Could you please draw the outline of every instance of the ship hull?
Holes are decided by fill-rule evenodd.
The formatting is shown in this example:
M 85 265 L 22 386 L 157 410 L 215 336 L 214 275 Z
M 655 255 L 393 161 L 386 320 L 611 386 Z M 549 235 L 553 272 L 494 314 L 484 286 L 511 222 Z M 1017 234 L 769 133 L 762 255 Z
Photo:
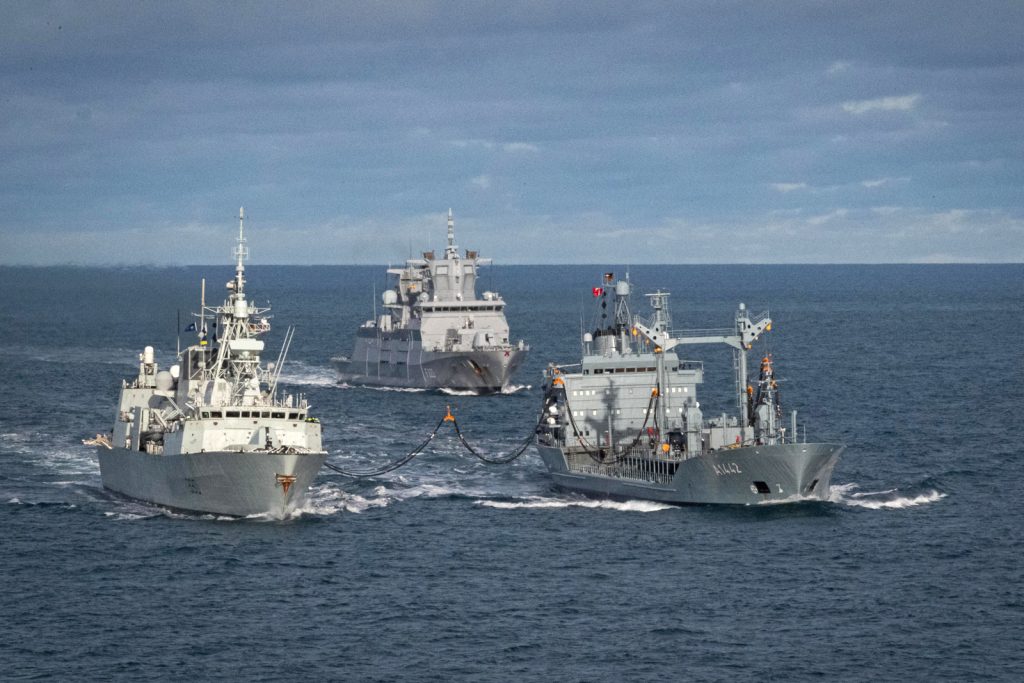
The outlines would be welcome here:
M 524 362 L 527 351 L 517 349 L 456 352 L 413 352 L 401 355 L 400 359 L 383 362 L 364 356 L 362 360 L 335 358 L 330 361 L 339 374 L 339 381 L 352 384 L 406 388 L 443 389 L 481 393 L 497 393 L 508 385 L 513 374 Z
M 681 461 L 674 469 L 672 464 L 631 461 L 615 466 L 593 464 L 570 466 L 561 448 L 538 443 L 538 450 L 557 487 L 600 497 L 650 500 L 673 504 L 722 504 L 745 505 L 827 500 L 832 472 L 844 448 L 841 444 L 791 444 L 723 449 Z
M 169 455 L 156 455 L 119 448 L 98 448 L 103 487 L 131 498 L 179 510 L 233 516 L 267 515 L 276 518 L 284 518 L 304 503 L 310 486 L 326 457 L 326 453 L 210 452 Z

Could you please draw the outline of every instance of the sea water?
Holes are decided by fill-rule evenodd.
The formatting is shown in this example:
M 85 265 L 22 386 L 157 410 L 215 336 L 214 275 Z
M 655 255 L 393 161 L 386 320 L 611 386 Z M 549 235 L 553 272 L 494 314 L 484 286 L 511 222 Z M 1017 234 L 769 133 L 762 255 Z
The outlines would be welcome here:
M 474 459 L 445 428 L 426 451 L 406 467 L 376 479 L 350 480 L 323 469 L 305 508 L 287 520 L 179 514 L 104 491 L 94 452 L 80 440 L 111 429 L 121 378 L 133 376 L 142 347 L 152 344 L 163 367 L 173 362 L 178 333 L 198 308 L 200 278 L 207 278 L 207 303 L 221 301 L 231 266 L 158 269 L 0 268 L 0 543 L 4 580 L 0 628 L 4 679 L 123 680 L 821 680 L 1019 680 L 1022 668 L 1022 456 L 1024 265 L 906 265 L 902 266 L 631 266 L 634 312 L 647 314 L 643 291 L 670 290 L 674 328 L 728 327 L 741 300 L 754 313 L 769 308 L 775 324 L 753 354 L 773 353 L 786 412 L 794 408 L 809 440 L 842 441 L 849 446 L 834 472 L 829 502 L 757 507 L 670 506 L 652 502 L 595 500 L 555 490 L 533 448 L 510 465 L 488 465 Z M 479 287 L 503 294 L 513 337 L 530 343 L 530 356 L 507 393 L 486 397 L 354 387 L 336 383 L 328 358 L 350 352 L 355 328 L 374 314 L 373 294 L 386 286 L 382 267 L 276 267 L 247 268 L 249 299 L 274 306 L 266 360 L 274 358 L 288 324 L 297 330 L 281 379 L 285 392 L 305 395 L 322 421 L 331 463 L 365 470 L 399 457 L 421 442 L 450 405 L 470 443 L 492 457 L 509 451 L 531 433 L 539 410 L 541 371 L 548 362 L 573 363 L 580 357 L 580 332 L 601 322 L 590 290 L 606 271 L 625 276 L 623 266 L 499 266 L 484 270 Z M 724 347 L 685 347 L 685 358 L 706 361 L 701 400 L 706 417 L 733 411 L 731 353 Z

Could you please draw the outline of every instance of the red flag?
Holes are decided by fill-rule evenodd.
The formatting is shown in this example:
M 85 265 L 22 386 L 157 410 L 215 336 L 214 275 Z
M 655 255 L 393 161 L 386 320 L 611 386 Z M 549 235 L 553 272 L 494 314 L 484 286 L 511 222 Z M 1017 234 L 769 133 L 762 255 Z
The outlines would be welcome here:
M 595 297 L 600 297 L 604 292 L 604 291 L 603 287 L 594 287 L 592 290 L 594 298 Z

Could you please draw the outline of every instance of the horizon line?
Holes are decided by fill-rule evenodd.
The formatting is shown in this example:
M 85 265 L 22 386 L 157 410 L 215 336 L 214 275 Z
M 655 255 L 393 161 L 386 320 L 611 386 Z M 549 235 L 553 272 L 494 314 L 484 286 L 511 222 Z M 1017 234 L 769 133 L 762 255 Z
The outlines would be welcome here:
M 698 263 L 662 262 L 637 262 L 625 263 L 617 261 L 588 262 L 537 263 L 505 262 L 498 264 L 492 263 L 486 267 L 505 266 L 528 267 L 571 267 L 621 265 L 630 267 L 649 266 L 795 266 L 946 266 L 953 265 L 988 266 L 1024 265 L 1024 261 L 891 261 L 795 262 L 702 262 Z M 53 263 L 0 263 L 0 268 L 43 268 L 64 267 L 87 268 L 153 268 L 234 267 L 234 263 L 220 262 L 176 264 L 159 263 L 114 263 L 106 264 L 63 262 Z M 391 267 L 396 263 L 404 263 L 405 259 L 399 261 L 374 263 L 247 263 L 246 267 L 382 267 Z

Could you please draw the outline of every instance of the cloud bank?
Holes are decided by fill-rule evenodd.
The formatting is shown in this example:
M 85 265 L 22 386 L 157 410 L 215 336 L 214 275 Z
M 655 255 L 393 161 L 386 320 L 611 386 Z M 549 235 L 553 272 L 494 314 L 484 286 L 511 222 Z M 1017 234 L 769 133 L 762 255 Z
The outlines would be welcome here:
M 454 208 L 461 242 L 505 263 L 606 262 L 628 255 L 631 262 L 761 262 L 1024 261 L 1021 180 L 1024 175 L 1024 48 L 1012 26 L 1024 26 L 1024 6 L 1012 3 L 836 3 L 823 13 L 820 3 L 797 1 L 780 6 L 740 3 L 533 3 L 322 3 L 172 4 L 39 2 L 7 4 L 0 39 L 0 263 L 221 263 L 229 257 L 238 205 L 247 206 L 255 263 L 385 263 L 443 241 L 446 208 Z

